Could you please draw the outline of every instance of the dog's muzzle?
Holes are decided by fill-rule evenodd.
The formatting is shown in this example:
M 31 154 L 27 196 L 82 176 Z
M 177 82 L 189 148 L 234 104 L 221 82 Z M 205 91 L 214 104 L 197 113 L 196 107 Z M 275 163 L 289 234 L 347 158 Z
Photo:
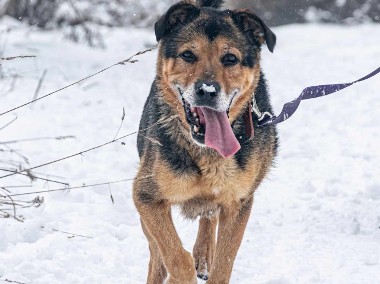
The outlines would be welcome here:
M 221 88 L 218 83 L 198 81 L 195 86 L 195 92 L 194 105 L 187 101 L 181 92 L 182 99 L 187 121 L 190 125 L 192 138 L 199 144 L 212 148 L 225 158 L 233 156 L 240 148 L 240 145 L 233 132 L 228 116 L 228 111 L 220 111 L 216 108 Z M 180 92 L 182 90 L 178 88 Z

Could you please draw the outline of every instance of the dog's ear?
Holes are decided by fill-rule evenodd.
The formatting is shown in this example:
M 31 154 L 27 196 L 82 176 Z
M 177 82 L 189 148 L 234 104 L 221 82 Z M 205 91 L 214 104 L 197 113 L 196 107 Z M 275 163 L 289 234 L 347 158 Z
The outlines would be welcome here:
M 189 4 L 185 2 L 181 2 L 174 5 L 168 10 L 166 14 L 161 17 L 155 25 L 155 32 L 157 41 L 159 41 L 167 34 L 180 25 L 185 25 L 191 21 L 195 18 L 199 16 L 200 12 L 199 8 L 193 5 Z
M 272 53 L 276 44 L 276 36 L 269 28 L 256 14 L 246 8 L 245 10 L 238 10 L 233 12 L 232 16 L 235 22 L 243 32 L 247 35 L 249 39 L 260 44 L 266 43 L 269 50 L 270 50 Z

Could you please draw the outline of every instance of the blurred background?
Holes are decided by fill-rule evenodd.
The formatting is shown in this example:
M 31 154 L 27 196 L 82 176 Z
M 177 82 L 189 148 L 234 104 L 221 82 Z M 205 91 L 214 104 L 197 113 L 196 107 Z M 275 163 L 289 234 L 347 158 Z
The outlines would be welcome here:
M 8 15 L 32 26 L 44 29 L 57 29 L 62 30 L 66 37 L 78 42 L 84 40 L 91 46 L 104 46 L 100 31 L 102 27 L 121 27 L 126 26 L 146 27 L 151 26 L 157 19 L 169 6 L 178 1 L 174 0 L 48 0 L 0 0 L 0 16 Z M 251 8 L 271 26 L 275 26 L 296 23 L 318 22 L 325 23 L 335 23 L 351 25 L 368 22 L 380 23 L 380 0 L 284 0 L 280 1 L 250 0 L 227 0 L 225 6 L 230 9 L 241 8 Z

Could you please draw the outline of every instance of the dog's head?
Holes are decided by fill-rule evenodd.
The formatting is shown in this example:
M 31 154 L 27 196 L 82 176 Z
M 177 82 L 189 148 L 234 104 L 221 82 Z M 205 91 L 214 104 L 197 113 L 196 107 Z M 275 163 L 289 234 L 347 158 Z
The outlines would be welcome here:
M 179 2 L 171 7 L 167 12 L 155 25 L 156 36 L 160 44 L 157 73 L 159 87 L 164 100 L 175 110 L 179 113 L 183 124 L 197 144 L 205 145 L 216 150 L 224 157 L 232 156 L 239 150 L 240 146 L 232 130 L 231 124 L 246 110 L 258 83 L 260 75 L 260 52 L 262 43 L 266 43 L 272 53 L 277 39 L 274 34 L 259 17 L 249 10 L 230 10 L 220 11 L 216 9 L 223 2 L 219 0 L 204 0 L 192 1 L 188 0 Z

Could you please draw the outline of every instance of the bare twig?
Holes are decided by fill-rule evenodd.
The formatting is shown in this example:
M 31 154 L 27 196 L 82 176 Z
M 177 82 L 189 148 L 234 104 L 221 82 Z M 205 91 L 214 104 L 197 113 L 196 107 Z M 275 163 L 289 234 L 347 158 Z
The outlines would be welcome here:
M 0 213 L 2 213 L 2 215 L 0 217 L 3 218 L 12 218 L 19 222 L 23 222 L 23 220 L 22 219 L 17 217 L 16 219 L 13 215 L 12 215 L 5 211 L 1 209 L 0 208 Z
M 33 99 L 34 102 L 38 97 L 42 84 L 47 73 L 47 69 L 46 68 L 43 72 L 43 73 L 41 77 L 38 82 L 38 83 Z M 31 107 L 33 107 L 33 104 L 31 104 Z
M 0 60 L 9 61 L 17 59 L 26 58 L 34 58 L 37 56 L 31 55 L 24 55 L 22 56 L 16 56 L 10 57 L 0 58 Z
M 36 99 L 23 104 L 13 108 L 0 114 L 0 116 L 4 115 L 13 111 L 21 108 L 43 99 L 47 97 L 51 96 L 64 90 L 80 83 L 98 75 L 118 65 L 124 65 L 127 63 L 135 63 L 134 58 L 141 55 L 151 51 L 157 48 L 157 46 L 153 47 L 139 52 L 126 59 L 127 60 L 120 61 L 101 70 L 93 74 L 79 80 L 59 89 L 52 92 Z
M 27 283 L 12 280 L 6 279 L 4 280 L 0 280 L 2 281 L 10 283 L 21 284 L 25 284 Z
M 110 195 L 111 200 L 114 205 L 114 201 L 113 194 L 112 193 L 110 184 L 108 184 Z
M 13 215 L 14 219 L 15 219 L 22 222 L 22 220 L 20 220 L 17 218 L 16 209 L 16 208 L 13 198 L 10 196 L 9 195 L 7 191 L 8 190 L 3 190 L 4 193 L 5 191 L 5 197 L 10 199 L 13 210 Z
M 44 198 L 42 197 L 37 196 L 37 197 L 30 201 L 19 200 L 5 201 L 0 201 L 0 205 L 7 205 L 16 206 L 22 209 L 33 207 L 40 207 L 44 202 Z M 14 209 L 11 209 L 5 208 L 4 211 L 11 211 Z M 7 198 L 7 196 L 2 196 L 0 193 L 0 197 Z
M 68 232 L 62 231 L 55 229 L 51 228 L 53 229 L 49 229 L 54 232 L 58 232 L 64 234 L 70 235 L 70 237 L 68 238 L 80 237 L 84 238 L 93 239 L 93 237 L 83 235 L 79 234 L 72 233 Z M 41 226 L 41 229 L 46 230 L 50 230 L 46 228 L 47 227 Z
M 76 189 L 81 189 L 93 187 L 108 185 L 120 183 L 122 183 L 135 180 L 132 178 L 130 179 L 126 179 L 115 181 L 100 183 L 95 184 L 85 185 L 74 187 L 56 189 L 39 191 L 33 192 L 24 193 L 16 194 L 10 194 L 11 197 L 19 196 L 23 196 L 37 194 L 48 193 L 55 192 L 66 191 Z M 154 175 L 148 175 L 150 176 L 145 176 L 140 178 L 139 180 L 146 179 L 151 177 Z
M 12 144 L 24 142 L 38 141 L 53 140 L 63 140 L 70 139 L 74 139 L 77 137 L 70 135 L 66 136 L 48 137 L 43 137 L 31 138 L 14 140 L 6 141 L 0 141 L 0 145 L 5 144 Z
M 21 170 L 14 173 L 3 176 L 0 177 L 0 179 L 12 176 L 17 174 L 21 172 L 26 172 L 42 167 L 66 160 L 74 157 L 83 155 L 85 153 L 98 149 L 116 142 L 130 136 L 137 134 L 137 133 L 146 131 L 154 127 L 159 124 L 163 124 L 172 120 L 178 117 L 178 115 L 174 115 L 170 117 L 162 120 L 160 120 L 155 123 L 147 128 L 127 134 L 111 141 L 102 144 L 88 149 L 68 156 L 49 162 L 33 167 L 26 169 Z
M 27 157 L 20 153 L 19 152 L 8 145 L 6 144 L 3 145 L 7 148 L 9 148 L 7 149 L 11 152 L 9 153 L 13 153 L 15 154 L 21 158 L 23 159 L 26 164 L 29 164 L 29 159 Z
M 8 283 L 21 284 L 25 284 L 27 283 L 12 280 L 6 279 L 4 280 L 0 280 Z
M 112 139 L 114 140 L 116 139 L 124 122 L 125 116 L 125 110 L 123 106 L 123 112 L 120 125 L 116 133 L 114 138 Z
M 14 118 L 9 122 L 4 125 L 5 126 L 0 127 L 0 131 L 4 129 L 16 121 L 18 118 L 16 114 L 14 114 Z
M 0 171 L 2 171 L 12 173 L 19 175 L 22 175 L 27 177 L 33 180 L 37 179 L 39 180 L 43 180 L 43 181 L 55 183 L 67 186 L 69 186 L 69 183 L 60 182 L 58 181 L 46 178 L 43 178 L 35 175 L 34 173 L 32 176 L 30 172 L 26 174 L 16 170 L 12 170 L 1 168 L 0 167 Z
M 23 216 L 17 214 L 17 210 L 15 209 L 21 209 L 33 207 L 39 207 L 44 202 L 44 198 L 42 197 L 37 196 L 37 197 L 30 201 L 24 201 L 16 200 L 11 196 L 10 195 L 10 191 L 5 187 L 0 187 L 0 218 L 12 218 L 17 221 L 19 222 L 23 222 L 24 220 Z

